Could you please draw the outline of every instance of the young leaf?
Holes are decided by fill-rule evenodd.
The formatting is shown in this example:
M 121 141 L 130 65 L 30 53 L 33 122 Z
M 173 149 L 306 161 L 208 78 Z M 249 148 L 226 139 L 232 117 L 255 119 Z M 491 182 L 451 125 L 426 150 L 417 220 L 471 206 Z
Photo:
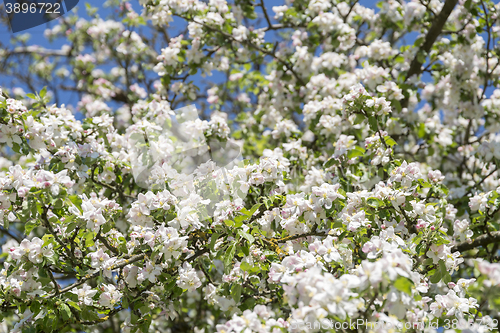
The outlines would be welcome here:
M 59 306 L 59 310 L 62 316 L 62 318 L 65 322 L 66 321 L 72 316 L 70 308 L 64 303 L 63 303 Z
M 238 303 L 240 299 L 242 291 L 242 285 L 238 283 L 237 283 L 235 284 L 234 284 L 231 290 L 231 295 L 233 299 L 236 303 Z
M 232 261 L 234 257 L 236 245 L 233 243 L 228 249 L 224 258 L 224 263 L 225 267 L 229 267 L 230 266 Z
M 240 266 L 240 269 L 244 271 L 250 271 L 248 270 L 252 269 L 252 265 L 250 265 L 250 264 L 246 262 L 242 262 Z
M 439 282 L 441 279 L 441 272 L 438 270 L 436 270 L 435 274 L 431 277 L 430 281 L 432 282 L 430 283 L 435 283 L 435 284 Z
M 409 295 L 411 295 L 411 291 L 413 283 L 412 281 L 405 277 L 399 276 L 394 283 L 394 287 L 398 290 L 404 292 Z
M 240 229 L 239 231 L 238 229 L 238 234 L 242 237 L 246 239 L 249 243 L 249 245 L 254 244 L 252 243 L 256 240 L 255 239 L 253 236 L 246 232 Z

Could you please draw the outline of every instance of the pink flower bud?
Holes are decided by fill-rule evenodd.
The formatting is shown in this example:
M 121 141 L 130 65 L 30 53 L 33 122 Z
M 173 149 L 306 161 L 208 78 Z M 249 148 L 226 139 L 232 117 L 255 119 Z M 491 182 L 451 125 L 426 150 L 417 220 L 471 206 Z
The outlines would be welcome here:
M 26 197 L 26 196 L 29 192 L 29 188 L 25 187 L 20 187 L 18 190 L 18 196 L 22 198 Z

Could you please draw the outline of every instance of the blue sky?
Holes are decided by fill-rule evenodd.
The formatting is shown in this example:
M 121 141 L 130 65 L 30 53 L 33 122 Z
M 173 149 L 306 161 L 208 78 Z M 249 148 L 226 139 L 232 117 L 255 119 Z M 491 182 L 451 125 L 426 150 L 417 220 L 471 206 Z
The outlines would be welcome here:
M 29 45 L 38 45 L 47 48 L 59 48 L 68 42 L 63 38 L 59 39 L 51 43 L 44 37 L 45 28 L 52 27 L 57 23 L 57 19 L 47 23 L 15 34 L 17 36 L 26 33 L 30 34 Z M 89 19 L 85 9 L 85 4 L 87 3 L 99 9 L 97 12 L 101 18 L 105 18 L 110 15 L 111 10 L 103 6 L 104 0 L 80 0 L 78 6 L 71 11 L 78 11 L 79 16 L 84 18 Z M 62 92 L 59 104 L 67 104 L 76 105 L 79 99 L 78 93 L 73 92 Z M 205 88 L 209 88 L 210 84 L 221 83 L 226 77 L 220 73 L 215 72 L 211 77 L 206 78 L 198 77 L 194 77 L 195 80 L 201 80 L 207 83 Z M 10 31 L 10 27 L 1 24 L 0 29 L 0 42 L 6 45 L 11 45 L 10 40 L 14 34 Z M 10 88 L 13 85 L 22 87 L 27 92 L 32 92 L 23 85 L 15 83 L 15 78 L 9 77 L 4 77 L 0 76 L 0 87 L 2 86 Z M 272 14 L 271 7 L 284 4 L 283 0 L 265 0 L 265 5 Z M 375 8 L 376 1 L 370 0 L 361 0 L 360 3 L 365 6 Z M 130 2 L 135 10 L 139 13 L 142 9 L 137 0 Z M 272 39 L 276 36 L 271 32 L 265 37 Z M 43 87 L 37 87 L 39 91 Z
M 10 41 L 13 36 L 18 36 L 24 34 L 29 34 L 30 38 L 27 44 L 30 45 L 38 45 L 50 49 L 58 49 L 62 46 L 69 43 L 67 39 L 63 38 L 50 42 L 44 37 L 44 33 L 47 28 L 51 28 L 58 24 L 58 18 L 45 24 L 28 29 L 14 34 L 11 30 L 9 26 L 4 25 L 0 25 L 0 42 L 6 45 L 13 45 Z M 69 11 L 73 13 L 77 10 L 79 17 L 90 20 L 90 18 L 87 14 L 85 6 L 87 3 L 94 7 L 98 8 L 98 15 L 104 19 L 112 13 L 111 9 L 104 7 L 104 0 L 80 0 L 78 6 Z M 63 92 L 60 103 L 76 105 L 79 99 L 78 93 L 72 92 Z M 0 87 L 2 86 L 10 88 L 15 78 L 9 77 L 4 77 L 0 76 Z M 141 7 L 137 1 L 130 1 L 134 9 L 139 12 L 141 11 Z M 27 92 L 33 92 L 22 85 L 15 85 L 23 88 Z M 44 87 L 37 87 L 39 90 Z

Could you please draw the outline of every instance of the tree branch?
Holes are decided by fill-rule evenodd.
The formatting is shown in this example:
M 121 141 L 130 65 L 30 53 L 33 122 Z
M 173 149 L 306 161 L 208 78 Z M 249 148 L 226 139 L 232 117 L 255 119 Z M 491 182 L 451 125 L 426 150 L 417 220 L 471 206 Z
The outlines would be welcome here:
M 448 18 L 458 1 L 459 0 L 446 0 L 441 11 L 433 22 L 432 25 L 427 34 L 424 42 L 418 51 L 417 54 L 412 61 L 408 72 L 406 78 L 407 79 L 416 74 L 420 74 L 422 64 L 419 60 L 418 54 L 422 52 L 428 53 L 431 49 L 438 36 L 439 36 Z
M 411 63 L 405 79 L 406 82 L 409 79 L 414 75 L 418 75 L 422 72 L 422 68 L 423 63 L 419 60 L 419 56 L 423 51 L 426 55 L 431 49 L 438 36 L 440 35 L 447 20 L 458 0 L 447 0 L 443 6 L 441 11 L 432 24 L 426 35 L 425 40 L 421 47 L 420 47 Z M 401 106 L 405 109 L 408 105 L 409 101 L 409 97 L 405 97 L 401 102 Z
M 5 228 L 0 226 L 0 232 L 1 232 L 9 236 L 14 239 L 19 243 L 24 239 L 16 235 L 10 231 L 6 229 Z
M 273 57 L 277 61 L 283 65 L 288 71 L 290 71 L 297 80 L 304 87 L 306 84 L 296 71 L 292 68 L 293 66 L 274 53 L 264 49 L 254 44 L 249 40 L 238 41 L 231 35 L 215 28 L 203 22 L 198 21 L 178 14 L 174 14 L 174 15 L 186 20 L 196 23 L 200 25 L 213 32 L 219 33 L 226 38 L 231 40 L 231 41 L 235 42 L 249 46 L 258 51 L 264 54 Z
M 500 231 L 495 231 L 497 232 L 491 232 L 490 235 L 486 234 L 479 236 L 470 242 L 465 241 L 452 246 L 451 251 L 453 252 L 458 251 L 460 252 L 469 250 L 482 246 L 486 246 L 493 243 L 500 242 Z

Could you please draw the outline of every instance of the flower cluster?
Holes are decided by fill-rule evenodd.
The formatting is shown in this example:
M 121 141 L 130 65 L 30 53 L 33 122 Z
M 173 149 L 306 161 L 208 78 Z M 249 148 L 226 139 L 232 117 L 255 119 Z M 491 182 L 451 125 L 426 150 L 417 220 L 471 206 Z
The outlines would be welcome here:
M 0 74 L 13 80 L 0 90 L 0 332 L 118 330 L 125 332 L 174 331 L 217 332 L 298 332 L 339 331 L 351 322 L 380 322 L 387 326 L 356 328 L 381 333 L 410 322 L 415 333 L 435 333 L 440 326 L 455 332 L 485 332 L 498 330 L 500 273 L 498 250 L 500 206 L 500 88 L 498 5 L 490 1 L 380 1 L 377 7 L 362 2 L 338 0 L 286 1 L 272 5 L 261 1 L 141 0 L 135 2 L 109 1 L 109 18 L 89 4 L 85 20 L 74 11 L 45 31 L 44 37 L 57 42 L 50 48 L 32 45 L 28 35 L 18 35 L 0 49 Z M 66 100 L 72 91 L 79 100 Z

